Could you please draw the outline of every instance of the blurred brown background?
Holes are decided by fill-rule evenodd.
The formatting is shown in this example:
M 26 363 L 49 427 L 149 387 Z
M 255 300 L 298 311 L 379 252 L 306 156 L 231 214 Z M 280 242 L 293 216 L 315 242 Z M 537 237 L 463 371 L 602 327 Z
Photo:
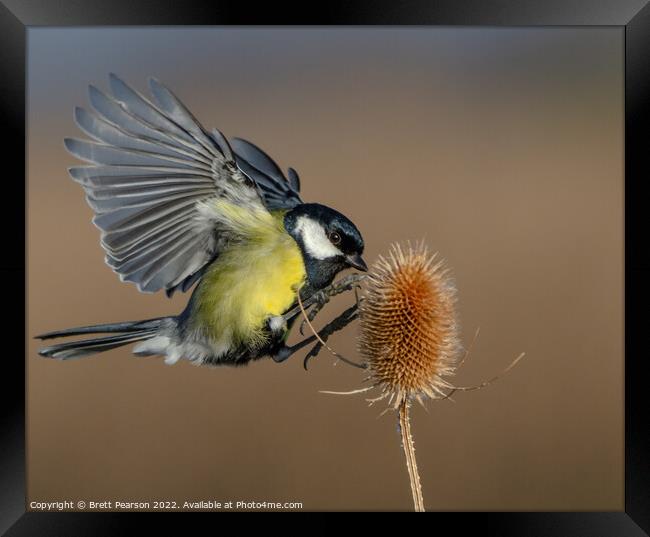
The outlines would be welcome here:
M 63 136 L 82 136 L 71 120 L 73 105 L 87 105 L 86 88 L 90 82 L 105 90 L 111 70 L 144 92 L 147 76 L 155 76 L 172 88 L 208 129 L 216 125 L 228 136 L 244 136 L 301 173 L 304 199 L 329 204 L 351 217 L 363 232 L 370 262 L 393 241 L 423 238 L 448 261 L 457 281 L 464 342 L 468 345 L 479 325 L 482 333 L 455 382 L 472 385 L 495 375 L 523 350 L 528 356 L 495 385 L 414 410 L 413 426 L 426 504 L 429 510 L 623 510 L 623 32 L 613 28 L 547 29 L 391 28 L 235 29 L 203 28 L 29 29 L 28 117 L 28 500 L 136 500 L 299 501 L 311 510 L 412 509 L 411 497 L 394 415 L 377 418 L 383 407 L 368 407 L 362 396 L 328 396 L 319 391 L 357 388 L 363 374 L 323 352 L 305 373 L 300 355 L 279 366 L 267 359 L 244 368 L 198 368 L 186 363 L 166 367 L 160 359 L 131 357 L 129 347 L 81 360 L 62 362 L 39 358 L 34 334 L 70 326 L 145 318 L 180 312 L 189 296 L 140 295 L 132 284 L 122 284 L 107 266 L 81 188 L 70 180 L 65 169 L 78 162 L 63 149 Z M 355 358 L 354 327 L 331 341 L 338 351 Z M 321 320 L 334 315 L 351 299 L 346 297 L 327 309 Z

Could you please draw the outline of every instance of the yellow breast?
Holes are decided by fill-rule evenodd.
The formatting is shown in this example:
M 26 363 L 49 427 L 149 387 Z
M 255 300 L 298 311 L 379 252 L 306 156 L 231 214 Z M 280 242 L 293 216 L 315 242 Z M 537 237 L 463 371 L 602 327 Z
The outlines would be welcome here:
M 234 244 L 219 256 L 203 277 L 196 292 L 192 323 L 211 339 L 215 346 L 226 348 L 244 343 L 251 347 L 261 347 L 266 341 L 265 326 L 269 317 L 280 315 L 287 311 L 296 299 L 296 293 L 305 281 L 306 273 L 302 255 L 296 243 L 286 232 L 283 225 L 283 213 L 265 214 L 256 215 L 262 221 L 250 222 L 245 241 Z M 233 205 L 227 210 L 244 211 Z M 230 216 L 248 218 L 248 215 L 237 214 Z

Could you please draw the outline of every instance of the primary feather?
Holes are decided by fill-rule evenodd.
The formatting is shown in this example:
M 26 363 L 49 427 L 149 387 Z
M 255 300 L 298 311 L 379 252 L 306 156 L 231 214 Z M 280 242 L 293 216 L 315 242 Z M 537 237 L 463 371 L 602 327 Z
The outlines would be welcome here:
M 204 273 L 207 265 L 216 259 L 241 233 L 216 201 L 222 200 L 252 214 L 293 207 L 300 203 L 298 175 L 290 168 L 288 181 L 273 160 L 261 150 L 246 140 L 234 139 L 232 147 L 218 129 L 209 134 L 175 95 L 158 81 L 150 79 L 150 88 L 154 101 L 147 99 L 116 76 L 110 75 L 111 97 L 91 86 L 89 92 L 94 113 L 80 108 L 75 109 L 75 122 L 93 141 L 67 138 L 64 143 L 70 152 L 92 166 L 70 168 L 70 176 L 84 187 L 89 204 L 95 212 L 94 222 L 101 231 L 101 243 L 106 253 L 106 261 L 123 281 L 133 281 L 142 292 L 156 292 L 164 288 L 169 296 L 178 288 L 186 292 Z

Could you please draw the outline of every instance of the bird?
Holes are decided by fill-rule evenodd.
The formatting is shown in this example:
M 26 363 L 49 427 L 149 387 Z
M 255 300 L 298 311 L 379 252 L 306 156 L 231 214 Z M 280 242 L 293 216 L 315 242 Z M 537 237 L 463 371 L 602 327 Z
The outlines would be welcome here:
M 64 138 L 66 150 L 89 165 L 69 167 L 69 176 L 81 186 L 94 213 L 93 222 L 99 230 L 106 263 L 123 281 L 132 283 L 143 293 L 165 292 L 167 296 L 193 289 L 186 306 L 180 314 L 143 320 L 93 325 L 54 331 L 35 336 L 41 340 L 92 334 L 92 338 L 55 344 L 39 349 L 40 356 L 64 360 L 88 356 L 132 343 L 135 356 L 161 356 L 168 365 L 185 359 L 197 365 L 243 365 L 267 356 L 280 363 L 313 340 L 315 335 L 289 347 L 286 340 L 303 304 L 323 304 L 336 276 L 345 269 L 368 271 L 363 257 L 364 241 L 358 227 L 341 212 L 320 203 L 304 203 L 300 196 L 300 177 L 292 167 L 285 175 L 273 159 L 255 144 L 242 138 L 227 138 L 216 128 L 208 132 L 174 93 L 155 78 L 149 78 L 149 99 L 111 72 L 109 76 L 110 94 L 89 85 L 90 110 L 74 108 L 74 122 L 90 139 Z

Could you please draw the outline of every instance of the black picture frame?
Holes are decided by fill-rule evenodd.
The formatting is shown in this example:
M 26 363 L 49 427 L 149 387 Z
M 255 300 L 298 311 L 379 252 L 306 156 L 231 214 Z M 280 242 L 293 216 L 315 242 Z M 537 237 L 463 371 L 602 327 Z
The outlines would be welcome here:
M 249 3 L 146 0 L 4 0 L 0 6 L 0 106 L 5 137 L 4 148 L 4 201 L 0 215 L 4 251 L 0 259 L 0 277 L 4 297 L 3 334 L 4 353 L 0 437 L 0 531 L 8 535 L 111 535 L 127 533 L 135 521 L 123 513 L 27 513 L 25 507 L 25 362 L 18 357 L 25 356 L 25 330 L 26 204 L 19 201 L 25 194 L 25 151 L 26 34 L 29 27 L 48 26 L 292 24 L 305 25 L 386 25 L 575 26 L 613 26 L 625 28 L 625 493 L 625 511 L 615 512 L 545 513 L 432 513 L 437 517 L 435 532 L 452 531 L 457 534 L 478 529 L 484 534 L 502 535 L 637 536 L 650 533 L 650 436 L 647 415 L 650 404 L 645 372 L 644 339 L 645 306 L 650 300 L 650 254 L 644 239 L 646 193 L 644 187 L 650 162 L 647 133 L 650 129 L 650 7 L 647 0 L 505 0 L 441 1 L 425 0 L 346 2 L 338 6 L 327 4 L 318 9 L 306 3 L 301 7 L 283 7 L 273 3 L 251 9 Z M 7 170 L 10 162 L 17 170 Z

